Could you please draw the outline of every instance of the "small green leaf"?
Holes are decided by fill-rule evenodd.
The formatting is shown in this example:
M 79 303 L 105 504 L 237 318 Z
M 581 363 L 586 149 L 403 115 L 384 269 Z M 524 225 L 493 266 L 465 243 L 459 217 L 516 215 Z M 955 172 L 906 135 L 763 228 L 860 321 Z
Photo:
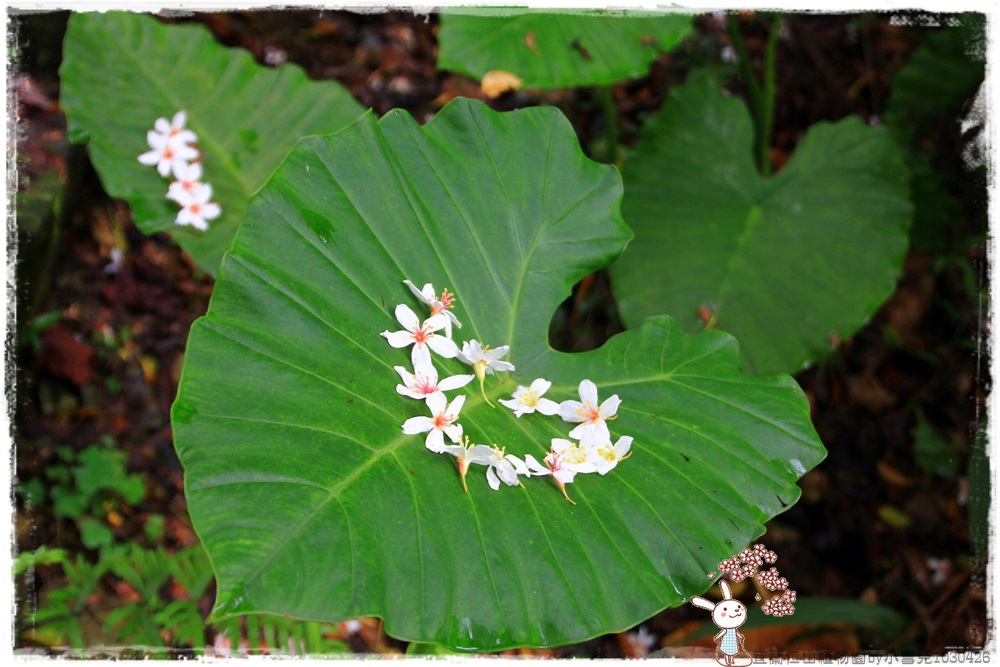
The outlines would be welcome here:
M 632 327 L 651 315 L 672 315 L 689 333 L 701 330 L 708 324 L 733 334 L 740 343 L 745 371 L 754 373 L 797 372 L 805 365 L 826 355 L 836 344 L 863 325 L 893 290 L 905 255 L 912 208 L 907 197 L 907 173 L 898 148 L 885 130 L 866 126 L 857 118 L 813 125 L 784 169 L 769 178 L 760 177 L 751 158 L 752 124 L 743 102 L 724 96 L 710 77 L 697 77 L 686 85 L 671 89 L 669 99 L 659 113 L 648 120 L 637 147 L 626 157 L 623 214 L 637 236 L 610 271 L 622 319 Z
M 691 31 L 692 17 L 680 14 L 599 11 L 555 12 L 540 10 L 481 8 L 455 8 L 443 12 L 441 18 L 439 68 L 463 73 L 478 79 L 491 70 L 501 70 L 516 74 L 526 87 L 552 88 L 608 84 L 645 75 L 651 62 L 661 53 L 669 50 Z
M 191 519 L 216 568 L 219 585 L 214 617 L 259 611 L 332 622 L 377 614 L 391 636 L 467 651 L 564 644 L 628 627 L 703 590 L 718 562 L 763 532 L 764 523 L 799 498 L 796 480 L 826 455 L 810 422 L 808 401 L 788 377 L 750 378 L 739 374 L 736 342 L 720 331 L 688 337 L 668 318 L 656 318 L 588 353 L 566 354 L 549 348 L 547 334 L 552 314 L 578 280 L 615 259 L 631 235 L 618 211 L 622 187 L 616 169 L 587 160 L 567 119 L 552 107 L 497 114 L 480 103 L 458 98 L 422 128 L 407 113 L 391 112 L 378 121 L 370 114 L 339 134 L 308 138 L 296 146 L 253 200 L 216 284 L 208 314 L 193 325 L 172 420 L 177 451 L 184 468 Z M 606 475 L 581 475 L 569 490 L 577 505 L 569 504 L 548 477 L 525 479 L 523 488 L 489 489 L 482 466 L 470 472 L 464 494 L 453 457 L 429 453 L 422 437 L 400 432 L 405 419 L 427 413 L 423 402 L 397 394 L 395 365 L 410 367 L 410 350 L 393 349 L 379 333 L 400 328 L 391 312 L 399 302 L 426 313 L 402 282 L 406 278 L 457 294 L 455 338 L 509 346 L 514 372 L 488 376 L 485 391 L 493 404 L 540 376 L 553 382 L 546 396 L 558 401 L 577 398 L 580 380 L 593 380 L 604 398 L 617 393 L 623 402 L 610 431 L 635 437 L 632 456 Z M 572 426 L 557 417 L 523 416 L 487 404 L 475 383 L 457 391 L 466 399 L 460 420 L 473 442 L 504 445 L 509 453 L 542 459 L 554 437 L 565 437 Z M 442 377 L 469 371 L 459 360 L 439 362 Z
M 77 523 L 83 544 L 90 549 L 99 549 L 113 542 L 114 536 L 110 528 L 102 522 L 94 518 L 87 516 L 78 517 Z
M 917 418 L 912 434 L 914 442 L 914 452 L 917 463 L 926 474 L 948 477 L 954 474 L 958 467 L 962 453 L 961 446 L 940 436 L 927 420 L 923 413 L 918 411 Z
M 247 200 L 300 136 L 337 131 L 357 118 L 364 110 L 336 81 L 311 82 L 300 68 L 290 64 L 273 69 L 256 64 L 246 50 L 222 48 L 204 27 L 197 25 L 165 25 L 154 18 L 130 12 L 101 13 L 74 13 L 69 20 L 61 70 L 61 106 L 68 117 L 71 140 L 90 142 L 90 156 L 108 193 L 129 202 L 138 227 L 147 234 L 167 230 L 203 269 L 214 274 L 235 233 Z M 187 111 L 187 127 L 197 133 L 203 164 L 203 180 L 213 185 L 213 200 L 221 204 L 223 212 L 204 233 L 174 223 L 179 206 L 165 197 L 169 183 L 152 167 L 140 164 L 136 157 L 149 150 L 145 137 L 159 117 L 171 118 L 179 109 Z
M 50 549 L 43 545 L 33 552 L 29 551 L 24 551 L 18 554 L 15 559 L 13 565 L 13 572 L 14 576 L 18 576 L 28 570 L 40 565 L 62 564 L 66 562 L 68 557 L 66 550 L 58 548 Z

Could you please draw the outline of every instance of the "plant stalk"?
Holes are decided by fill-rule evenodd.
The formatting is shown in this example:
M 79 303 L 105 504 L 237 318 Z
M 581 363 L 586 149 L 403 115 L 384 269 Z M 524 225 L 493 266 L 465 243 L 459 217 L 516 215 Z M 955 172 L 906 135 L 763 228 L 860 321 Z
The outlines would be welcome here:
M 606 157 L 607 163 L 614 164 L 617 162 L 618 146 L 618 130 L 617 113 L 610 85 L 597 86 L 597 96 L 603 113 L 605 130 Z
M 764 76 L 763 104 L 762 135 L 759 148 L 759 163 L 761 171 L 765 176 L 770 174 L 772 165 L 769 153 L 772 141 L 774 113 L 776 90 L 776 59 L 777 43 L 783 16 L 781 12 L 775 12 L 772 18 L 765 59 Z

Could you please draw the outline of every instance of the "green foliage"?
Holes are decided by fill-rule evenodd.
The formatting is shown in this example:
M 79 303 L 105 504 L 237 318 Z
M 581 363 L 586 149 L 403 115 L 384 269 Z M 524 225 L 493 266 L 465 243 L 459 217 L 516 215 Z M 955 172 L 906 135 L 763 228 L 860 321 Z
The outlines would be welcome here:
M 68 553 L 65 549 L 55 548 L 51 549 L 43 545 L 33 552 L 29 551 L 24 551 L 18 554 L 14 560 L 13 567 L 13 575 L 16 577 L 40 565 L 45 565 L 62 564 L 68 561 Z
M 951 122 L 983 81 L 985 72 L 985 15 L 968 13 L 952 18 L 959 24 L 939 28 L 926 35 L 907 63 L 894 77 L 883 120 L 906 143 L 913 143 L 921 133 L 925 133 L 941 122 Z
M 660 53 L 672 49 L 691 29 L 692 16 L 635 12 L 582 11 L 557 13 L 539 10 L 480 8 L 454 8 L 441 13 L 439 68 L 459 72 L 480 79 L 490 70 L 501 70 L 516 74 L 526 87 L 549 88 L 608 84 L 646 74 L 650 64 Z
M 208 648 L 205 623 L 198 602 L 212 579 L 211 566 L 203 549 L 197 546 L 170 553 L 161 548 L 149 549 L 136 545 L 115 544 L 101 551 L 97 564 L 90 564 L 82 554 L 70 561 L 63 550 L 40 549 L 33 554 L 21 554 L 15 564 L 15 574 L 23 573 L 29 567 L 43 563 L 62 564 L 66 579 L 63 585 L 49 592 L 28 620 L 31 635 L 35 641 L 54 646 L 69 645 L 80 651 L 96 642 L 86 636 L 83 623 L 85 617 L 98 618 L 104 612 L 90 599 L 101 592 L 101 582 L 109 575 L 128 583 L 137 593 L 138 601 L 118 604 L 103 617 L 101 644 L 133 646 L 156 650 L 172 647 L 193 647 L 199 655 Z M 239 637 L 241 621 L 255 632 L 261 629 L 253 648 L 276 654 L 333 654 L 346 652 L 346 644 L 328 637 L 337 628 L 328 625 L 275 617 L 236 618 L 214 627 L 214 631 Z M 190 599 L 165 600 L 162 593 L 171 578 L 188 592 Z
M 296 656 L 311 655 L 333 655 L 346 653 L 348 648 L 343 642 L 329 637 L 336 630 L 336 626 L 314 621 L 300 621 L 285 617 L 268 614 L 251 614 L 244 616 L 233 617 L 215 623 L 216 631 L 227 637 L 233 645 L 244 644 L 249 652 L 259 652 L 265 650 L 271 654 Z
M 918 411 L 915 425 L 913 429 L 914 451 L 916 462 L 926 474 L 949 477 L 955 473 L 958 468 L 962 454 L 961 446 L 940 436 L 930 424 L 922 412 Z
M 933 251 L 965 248 L 980 240 L 970 237 L 963 225 L 964 215 L 958 194 L 968 183 L 947 182 L 941 166 L 942 153 L 939 147 L 946 136 L 957 143 L 959 134 L 957 118 L 984 80 L 985 58 L 974 55 L 977 49 L 982 53 L 985 46 L 984 35 L 985 15 L 968 13 L 949 18 L 949 26 L 929 32 L 904 66 L 894 77 L 883 120 L 905 151 L 911 174 L 911 195 L 916 209 L 911 237 L 914 248 Z
M 37 640 L 56 645 L 69 645 L 78 650 L 85 648 L 82 620 L 87 599 L 96 588 L 100 580 L 110 567 L 111 562 L 101 561 L 93 565 L 88 562 L 82 554 L 78 554 L 75 561 L 64 560 L 62 564 L 66 578 L 66 584 L 58 589 L 51 591 L 31 618 L 32 633 Z
M 76 523 L 85 546 L 96 549 L 110 545 L 113 540 L 113 533 L 107 524 L 106 518 L 109 511 L 122 503 L 135 504 L 146 494 L 141 476 L 126 471 L 126 453 L 115 448 L 114 438 L 105 435 L 100 441 L 78 453 L 70 447 L 62 447 L 57 450 L 62 463 L 46 467 L 45 476 L 51 484 L 48 495 L 54 514 L 58 517 L 72 519 Z M 32 499 L 33 505 L 42 505 L 45 501 L 44 494 L 39 494 Z
M 70 139 L 90 143 L 90 157 L 109 195 L 127 200 L 138 227 L 146 233 L 168 231 L 202 269 L 214 274 L 235 233 L 246 202 L 298 138 L 309 134 L 333 132 L 355 120 L 363 111 L 346 90 L 334 81 L 312 82 L 298 66 L 288 65 L 273 69 L 257 65 L 247 51 L 221 47 L 206 29 L 198 25 L 166 25 L 151 17 L 129 12 L 73 13 L 64 44 L 64 61 L 60 71 L 61 105 L 68 118 Z M 170 118 L 179 110 L 187 111 L 188 127 L 196 132 L 203 159 L 204 180 L 213 186 L 214 198 L 224 210 L 205 233 L 174 223 L 179 206 L 165 198 L 168 183 L 154 168 L 140 164 L 136 158 L 149 149 L 145 138 L 158 117 Z
M 172 421 L 176 447 L 185 470 L 191 518 L 216 567 L 219 589 L 214 616 L 264 611 L 332 621 L 379 614 L 393 636 L 467 650 L 556 645 L 627 627 L 706 588 L 706 573 L 799 497 L 796 480 L 826 455 L 810 423 L 808 402 L 789 377 L 751 378 L 740 375 L 735 341 L 719 331 L 688 337 L 668 318 L 654 319 L 585 354 L 556 353 L 546 342 L 551 314 L 579 279 L 614 260 L 630 236 L 618 213 L 621 185 L 615 168 L 586 160 L 566 119 L 553 108 L 535 108 L 502 115 L 469 100 L 456 100 L 421 128 L 405 113 L 391 112 L 377 122 L 370 114 L 337 135 L 309 138 L 295 148 L 252 201 L 218 278 L 208 315 L 193 325 Z M 605 477 L 590 475 L 571 486 L 576 506 L 567 503 L 547 478 L 527 480 L 522 488 L 489 489 L 478 470 L 464 494 L 452 458 L 428 453 L 421 437 L 400 434 L 403 420 L 426 412 L 422 403 L 397 395 L 395 365 L 410 366 L 409 351 L 392 349 L 378 332 L 400 328 L 391 314 L 397 302 L 424 310 L 401 283 L 405 278 L 456 293 L 457 336 L 510 347 L 510 377 L 489 376 L 485 394 L 494 402 L 538 377 L 550 379 L 553 400 L 576 398 L 578 382 L 589 377 L 605 396 L 617 392 L 624 402 L 611 431 L 635 437 L 634 455 Z M 473 442 L 499 443 L 511 453 L 543 458 L 553 437 L 565 437 L 570 425 L 536 414 L 517 419 L 506 408 L 488 406 L 473 383 L 466 388 L 461 420 Z M 440 362 L 442 377 L 464 372 L 455 359 Z
M 637 236 L 610 270 L 622 319 L 632 327 L 651 315 L 670 314 L 690 333 L 714 326 L 733 334 L 739 341 L 745 370 L 757 374 L 795 372 L 828 353 L 834 340 L 845 338 L 865 323 L 893 290 L 906 250 L 911 207 L 907 197 L 905 165 L 891 137 L 883 130 L 865 126 L 856 118 L 812 126 L 781 173 L 765 178 L 758 174 L 751 155 L 752 127 L 745 107 L 739 100 L 725 97 L 711 78 L 694 75 L 688 84 L 671 90 L 666 105 L 646 123 L 639 144 L 627 157 L 624 173 L 625 189 L 623 213 Z

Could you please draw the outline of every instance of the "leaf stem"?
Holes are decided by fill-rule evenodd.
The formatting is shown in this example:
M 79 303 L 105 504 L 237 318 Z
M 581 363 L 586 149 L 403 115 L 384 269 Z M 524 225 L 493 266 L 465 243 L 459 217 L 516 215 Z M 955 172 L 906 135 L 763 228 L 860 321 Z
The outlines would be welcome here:
M 773 123 L 776 88 L 776 59 L 777 43 L 783 16 L 781 12 L 775 12 L 772 18 L 765 57 L 763 103 L 762 136 L 760 143 L 758 156 L 761 170 L 765 176 L 770 174 L 772 165 L 769 152 L 772 141 Z
M 763 110 L 762 95 L 757 78 L 753 70 L 747 50 L 741 34 L 737 16 L 731 12 L 726 14 L 727 28 L 732 45 L 737 54 L 740 73 L 746 87 L 752 114 L 755 122 L 755 139 L 760 137 L 760 129 L 759 122 L 763 116 Z
M 597 86 L 596 94 L 602 110 L 604 120 L 605 140 L 605 156 L 607 163 L 614 164 L 617 162 L 618 146 L 618 124 L 617 113 L 610 85 Z
M 759 170 L 765 175 L 770 173 L 771 167 L 769 151 L 772 135 L 776 71 L 775 67 L 777 40 L 780 33 L 782 13 L 778 12 L 773 15 L 766 49 L 763 78 L 763 90 L 754 71 L 740 31 L 738 20 L 735 13 L 728 13 L 726 17 L 729 36 L 737 55 L 741 75 L 747 89 L 748 100 L 754 122 L 754 154 Z

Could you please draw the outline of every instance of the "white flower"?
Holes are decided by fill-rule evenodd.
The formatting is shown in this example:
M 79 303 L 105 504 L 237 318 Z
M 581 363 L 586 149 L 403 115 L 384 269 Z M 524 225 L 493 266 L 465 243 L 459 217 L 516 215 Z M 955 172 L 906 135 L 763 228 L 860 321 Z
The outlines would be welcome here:
M 492 448 L 481 444 L 471 445 L 468 436 L 465 436 L 464 443 L 445 446 L 443 451 L 456 457 L 463 487 L 467 494 L 466 474 L 470 463 L 474 463 L 484 465 L 490 465 Z
M 427 448 L 436 453 L 445 452 L 444 437 L 445 433 L 454 442 L 459 442 L 463 431 L 462 426 L 456 423 L 458 415 L 465 400 L 465 396 L 461 395 L 457 397 L 449 404 L 443 392 L 427 396 L 426 403 L 433 417 L 420 416 L 409 418 L 402 424 L 402 430 L 404 434 L 412 435 L 427 432 L 425 443 Z
M 220 205 L 210 201 L 212 194 L 212 187 L 208 184 L 203 184 L 190 193 L 184 190 L 178 191 L 175 201 L 183 207 L 178 213 L 175 222 L 181 225 L 190 225 L 202 231 L 208 230 L 208 221 L 216 218 L 220 215 L 222 210 Z
M 400 366 L 393 367 L 400 376 L 403 384 L 396 386 L 396 390 L 399 394 L 417 399 L 425 399 L 432 395 L 445 391 L 449 391 L 464 386 L 473 380 L 474 375 L 455 375 L 439 381 L 437 371 L 432 363 L 419 364 L 412 374 Z
M 649 653 L 649 651 L 658 641 L 657 637 L 649 632 L 645 625 L 639 627 L 638 632 L 629 632 L 626 637 L 636 653 L 636 657 L 646 657 Z
M 195 143 L 197 140 L 197 136 L 193 131 L 184 128 L 186 121 L 186 112 L 182 110 L 175 113 L 175 114 L 169 123 L 166 118 L 161 117 L 154 122 L 154 126 L 155 132 L 165 137 L 172 143 L 176 145 Z
M 529 476 L 552 475 L 567 501 L 575 505 L 575 502 L 570 499 L 565 488 L 565 484 L 571 483 L 577 473 L 566 465 L 566 460 L 557 452 L 551 449 L 544 459 L 545 466 L 540 465 L 532 455 L 526 455 L 524 460 L 529 471 Z
M 413 311 L 404 304 L 398 304 L 395 310 L 396 319 L 405 329 L 395 332 L 384 331 L 380 334 L 386 338 L 391 346 L 395 348 L 402 348 L 414 344 L 411 356 L 414 368 L 430 364 L 430 349 L 445 358 L 452 358 L 459 354 L 457 346 L 451 339 L 441 336 L 437 336 L 434 332 L 444 328 L 447 318 L 442 315 L 435 315 L 421 322 Z
M 500 448 L 494 445 L 488 462 L 487 479 L 490 486 L 493 490 L 499 490 L 501 481 L 509 486 L 514 486 L 519 484 L 517 479 L 518 475 L 530 476 L 530 472 L 523 461 L 514 455 L 505 454 L 505 448 Z
M 514 365 L 499 359 L 509 351 L 509 346 L 504 345 L 492 351 L 488 346 L 483 346 L 476 340 L 464 342 L 462 349 L 457 355 L 460 360 L 472 366 L 476 376 L 480 382 L 483 397 L 489 405 L 493 405 L 486 396 L 483 384 L 485 375 L 492 374 L 496 371 L 511 371 L 515 369 Z
M 538 412 L 545 415 L 556 415 L 560 409 L 560 405 L 554 401 L 540 397 L 551 387 L 551 382 L 540 378 L 533 381 L 529 387 L 520 386 L 513 392 L 512 399 L 499 399 L 500 403 L 513 410 L 517 418 L 524 414 Z
M 584 446 L 597 445 L 610 439 L 610 432 L 606 424 L 606 420 L 615 418 L 617 410 L 621 402 L 617 395 L 613 395 L 598 406 L 598 397 L 596 385 L 588 379 L 584 379 L 579 386 L 579 394 L 582 402 L 571 400 L 563 401 L 560 405 L 559 415 L 567 422 L 580 422 L 569 434 L 569 437 L 579 440 Z
M 179 203 L 178 197 L 184 198 L 183 192 L 188 195 L 192 195 L 201 187 L 202 169 L 201 163 L 195 162 L 182 165 L 174 174 L 177 180 L 170 183 L 166 197 Z
M 157 119 L 154 124 L 155 129 L 147 132 L 147 143 L 152 150 L 142 154 L 137 158 L 140 163 L 151 166 L 155 164 L 161 176 L 166 177 L 172 172 L 176 174 L 192 160 L 198 157 L 198 150 L 189 144 L 197 140 L 195 133 L 183 128 L 186 118 L 185 112 L 179 111 L 174 116 L 172 122 L 168 122 L 165 117 Z
M 164 177 L 168 177 L 171 172 L 177 173 L 181 169 L 190 161 L 198 157 L 198 152 L 194 147 L 184 144 L 176 145 L 171 143 L 165 136 L 150 132 L 147 138 L 151 150 L 138 156 L 138 161 L 145 165 L 156 165 L 159 174 Z
M 596 451 L 592 448 L 585 447 L 582 443 L 578 444 L 562 438 L 552 438 L 551 443 L 551 450 L 560 457 L 563 467 L 575 473 L 589 473 L 597 471 L 597 467 L 593 461 Z
M 408 280 L 404 280 L 404 282 L 415 296 L 424 303 L 430 305 L 430 312 L 431 316 L 437 315 L 443 313 L 447 316 L 448 322 L 445 327 L 445 333 L 447 337 L 452 338 L 451 325 L 453 324 L 459 328 L 463 327 L 451 310 L 454 303 L 454 294 L 445 289 L 442 290 L 440 299 L 437 299 L 432 283 L 426 283 L 421 290 L 418 290 L 414 284 Z
M 631 436 L 621 436 L 613 446 L 609 440 L 602 446 L 596 448 L 596 456 L 592 459 L 596 465 L 598 471 L 602 476 L 611 470 L 621 461 L 627 458 L 631 455 L 630 450 L 633 439 Z

